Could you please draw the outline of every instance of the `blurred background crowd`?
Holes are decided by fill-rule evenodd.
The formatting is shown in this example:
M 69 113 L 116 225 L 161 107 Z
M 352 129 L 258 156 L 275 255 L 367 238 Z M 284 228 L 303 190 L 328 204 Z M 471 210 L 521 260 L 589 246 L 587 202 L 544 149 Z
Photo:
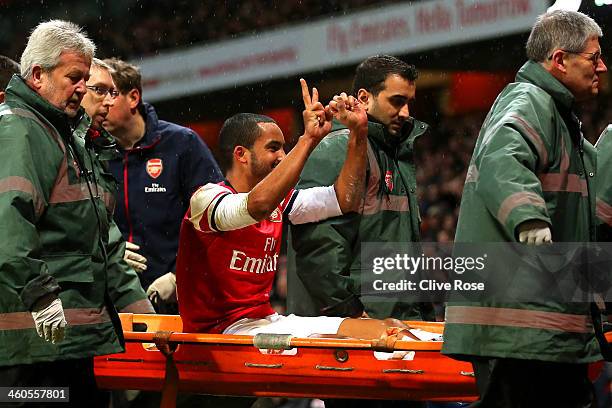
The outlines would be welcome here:
M 60 1 L 2 0 L 0 19 L 1 30 L 11 34 L 0 37 L 0 47 L 7 56 L 17 58 L 23 49 L 29 30 L 38 23 L 41 15 L 61 17 L 84 25 L 99 48 L 99 53 L 127 58 L 146 56 L 170 50 L 252 34 L 277 27 L 331 15 L 340 15 L 373 6 L 368 0 L 330 1 L 311 0 L 289 1 L 260 0 L 244 1 L 234 0 L 201 2 L 185 0 L 127 0 L 123 1 L 107 0 L 80 2 L 69 0 Z M 40 16 L 23 6 L 28 3 L 34 4 L 41 8 Z M 376 7 L 399 1 L 395 0 L 376 1 Z

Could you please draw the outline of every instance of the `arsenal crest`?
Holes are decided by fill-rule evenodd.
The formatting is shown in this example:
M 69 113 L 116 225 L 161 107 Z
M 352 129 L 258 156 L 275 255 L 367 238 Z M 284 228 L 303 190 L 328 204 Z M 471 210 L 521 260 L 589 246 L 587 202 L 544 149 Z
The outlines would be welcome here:
M 274 222 L 282 222 L 282 215 L 281 211 L 277 208 L 276 208 L 269 217 L 269 221 Z
M 156 159 L 151 159 L 147 161 L 146 166 L 146 170 L 150 177 L 154 178 L 155 179 L 160 176 L 163 170 L 163 164 L 161 159 L 155 158 Z
M 392 191 L 393 189 L 393 176 L 391 171 L 389 170 L 387 170 L 385 176 L 385 183 L 389 191 Z

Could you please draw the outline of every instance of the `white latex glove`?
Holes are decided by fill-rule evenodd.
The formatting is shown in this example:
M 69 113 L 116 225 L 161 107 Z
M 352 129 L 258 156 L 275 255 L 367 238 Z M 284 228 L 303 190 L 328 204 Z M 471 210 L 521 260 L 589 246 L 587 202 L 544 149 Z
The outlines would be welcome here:
M 63 340 L 65 327 L 67 323 L 65 317 L 61 300 L 59 298 L 55 298 L 49 304 L 35 305 L 35 309 L 31 312 L 35 323 L 37 332 L 40 337 L 55 344 Z
M 126 242 L 126 249 L 124 255 L 124 259 L 137 273 L 141 273 L 147 269 L 147 264 L 146 266 L 147 259 L 143 256 L 135 252 L 141 248 L 137 245 L 130 242 Z
M 519 225 L 519 242 L 528 244 L 529 245 L 536 245 L 536 246 L 552 242 L 552 236 L 551 231 L 547 223 L 539 220 L 533 220 L 531 221 L 527 221 Z
M 162 301 L 169 302 L 177 302 L 176 289 L 176 278 L 175 273 L 169 272 L 155 280 L 149 287 L 146 292 L 149 299 L 153 298 L 157 295 Z

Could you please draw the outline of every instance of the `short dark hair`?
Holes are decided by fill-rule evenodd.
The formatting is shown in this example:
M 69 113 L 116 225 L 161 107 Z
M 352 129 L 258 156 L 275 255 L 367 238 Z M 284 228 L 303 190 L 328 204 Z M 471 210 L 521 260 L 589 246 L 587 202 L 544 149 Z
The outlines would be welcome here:
M 140 93 L 141 99 L 140 103 L 142 103 L 142 78 L 140 70 L 137 66 L 116 58 L 102 60 L 112 68 L 111 74 L 114 82 L 117 88 L 122 94 L 126 94 L 133 89 L 137 89 Z
M 257 139 L 261 134 L 261 128 L 257 125 L 260 123 L 277 123 L 271 118 L 264 115 L 249 113 L 239 113 L 232 116 L 225 121 L 220 131 L 219 136 L 218 151 L 221 166 L 224 172 L 228 171 L 232 165 L 233 151 L 236 146 L 242 146 L 251 149 Z
M 404 62 L 395 57 L 387 55 L 378 55 L 369 57 L 358 65 L 356 69 L 353 84 L 353 95 L 357 95 L 358 91 L 362 88 L 367 90 L 375 96 L 384 89 L 384 83 L 388 76 L 395 74 L 411 82 L 415 81 L 418 77 L 418 72 L 415 66 Z
M 4 55 L 0 55 L 0 91 L 4 91 L 6 88 L 13 74 L 20 74 L 20 68 L 19 64 Z

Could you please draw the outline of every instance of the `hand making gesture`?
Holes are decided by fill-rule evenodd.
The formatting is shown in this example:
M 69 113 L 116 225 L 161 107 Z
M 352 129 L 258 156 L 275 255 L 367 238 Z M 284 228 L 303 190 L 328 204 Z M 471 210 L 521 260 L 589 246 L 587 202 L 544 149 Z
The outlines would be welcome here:
M 362 136 L 367 136 L 367 132 L 368 120 L 367 113 L 363 106 L 359 101 L 359 100 L 343 92 L 339 95 L 335 95 L 328 105 L 331 112 L 336 119 L 352 131 L 357 131 Z
M 331 121 L 332 117 L 332 114 L 330 110 L 325 108 L 319 101 L 319 96 L 316 88 L 312 88 L 312 98 L 311 96 L 306 81 L 300 78 L 303 100 L 305 108 L 303 112 L 304 127 L 305 129 L 304 136 L 314 139 L 317 143 L 330 132 L 332 125 Z

